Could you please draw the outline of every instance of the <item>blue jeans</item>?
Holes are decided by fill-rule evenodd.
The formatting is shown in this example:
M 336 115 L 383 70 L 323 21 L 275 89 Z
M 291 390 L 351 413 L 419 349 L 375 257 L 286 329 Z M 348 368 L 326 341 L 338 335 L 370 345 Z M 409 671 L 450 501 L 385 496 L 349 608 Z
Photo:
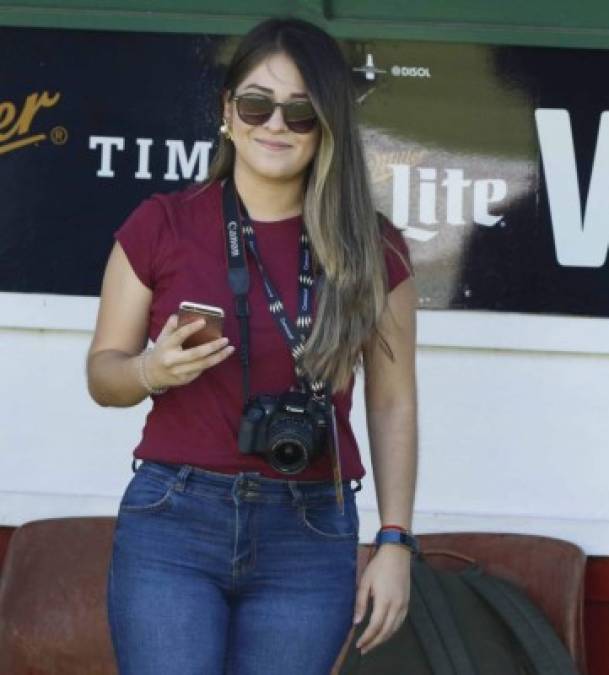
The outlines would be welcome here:
M 120 675 L 328 675 L 350 630 L 354 611 L 359 523 L 355 494 L 362 486 L 351 487 L 349 480 L 343 480 L 344 514 L 338 511 L 333 482 L 271 479 L 254 472 L 223 474 L 185 465 L 143 461 L 129 483 L 121 500 L 115 531 L 107 587 L 108 616 L 112 640 Z

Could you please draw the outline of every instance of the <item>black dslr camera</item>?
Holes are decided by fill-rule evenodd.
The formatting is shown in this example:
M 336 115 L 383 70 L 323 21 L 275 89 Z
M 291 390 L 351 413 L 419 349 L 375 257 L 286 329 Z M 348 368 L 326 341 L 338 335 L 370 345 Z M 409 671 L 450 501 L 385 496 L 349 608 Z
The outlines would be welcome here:
M 278 471 L 288 474 L 296 474 L 306 468 L 315 457 L 321 454 L 326 444 L 330 425 L 323 400 L 317 400 L 307 392 L 292 390 L 278 396 L 262 394 L 250 401 L 245 408 L 241 420 L 238 439 L 239 450 L 243 454 L 260 454 L 266 456 L 268 462 Z

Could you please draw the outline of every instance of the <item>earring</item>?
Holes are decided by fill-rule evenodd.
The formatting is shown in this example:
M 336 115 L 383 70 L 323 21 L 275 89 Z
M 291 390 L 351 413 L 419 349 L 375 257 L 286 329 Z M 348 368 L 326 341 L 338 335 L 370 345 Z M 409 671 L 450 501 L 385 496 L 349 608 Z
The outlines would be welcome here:
M 220 133 L 224 135 L 228 140 L 232 140 L 232 136 L 230 132 L 226 118 L 223 117 L 222 124 L 219 129 Z

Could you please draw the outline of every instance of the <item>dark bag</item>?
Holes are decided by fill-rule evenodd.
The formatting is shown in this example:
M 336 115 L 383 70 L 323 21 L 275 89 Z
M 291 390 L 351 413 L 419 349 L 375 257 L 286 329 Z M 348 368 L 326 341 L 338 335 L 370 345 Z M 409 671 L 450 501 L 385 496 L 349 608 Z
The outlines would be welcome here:
M 356 628 L 343 664 L 338 673 L 343 675 L 578 675 L 573 660 L 544 615 L 516 585 L 486 572 L 476 562 L 457 572 L 434 569 L 422 554 L 413 558 L 409 612 L 405 621 L 395 634 L 362 657 L 355 644 L 369 622 L 373 604 L 369 602 L 367 615 Z

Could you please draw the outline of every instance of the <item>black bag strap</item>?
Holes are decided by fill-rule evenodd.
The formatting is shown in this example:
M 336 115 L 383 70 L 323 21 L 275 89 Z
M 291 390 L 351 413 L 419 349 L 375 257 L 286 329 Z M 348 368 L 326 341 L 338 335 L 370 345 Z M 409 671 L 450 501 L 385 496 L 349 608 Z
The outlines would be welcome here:
M 449 602 L 433 569 L 422 556 L 414 556 L 412 563 L 411 588 L 415 604 L 411 616 L 413 627 L 425 649 L 425 653 L 430 661 L 434 675 L 480 675 L 467 651 Z
M 419 641 L 431 668 L 431 672 L 435 675 L 454 675 L 455 672 L 434 619 L 425 601 L 417 583 L 413 581 L 411 586 L 408 618 Z
M 524 593 L 503 579 L 487 576 L 478 566 L 465 569 L 461 574 L 462 579 L 484 599 L 492 607 L 511 630 L 518 640 L 538 675 L 577 675 L 577 671 L 567 650 L 542 613 L 529 599 Z

